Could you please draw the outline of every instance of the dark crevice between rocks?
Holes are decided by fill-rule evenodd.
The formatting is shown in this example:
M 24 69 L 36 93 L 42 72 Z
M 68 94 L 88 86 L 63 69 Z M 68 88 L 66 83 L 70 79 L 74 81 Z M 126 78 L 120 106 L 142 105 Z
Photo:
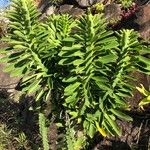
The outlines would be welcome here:
M 79 6 L 77 2 L 74 0 L 64 0 L 63 3 L 64 4 L 74 5 L 75 6 Z

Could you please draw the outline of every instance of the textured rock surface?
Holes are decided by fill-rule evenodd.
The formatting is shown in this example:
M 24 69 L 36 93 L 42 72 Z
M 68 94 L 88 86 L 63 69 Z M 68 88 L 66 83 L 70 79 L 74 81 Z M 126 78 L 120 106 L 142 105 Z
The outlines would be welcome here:
M 72 8 L 70 12 L 70 16 L 71 15 L 76 18 L 78 18 L 86 12 L 82 9 L 75 7 L 77 8 Z
M 141 37 L 147 41 L 150 42 L 150 4 L 148 4 L 143 6 L 139 9 L 139 10 L 136 15 L 137 17 L 137 18 L 136 22 L 138 23 L 140 31 Z
M 45 13 L 47 16 L 50 15 L 54 14 L 55 10 L 55 6 L 51 5 L 53 6 L 48 7 L 45 12 Z
M 106 18 L 108 21 L 109 22 L 113 22 L 111 23 L 115 22 L 114 23 L 121 19 L 121 9 L 119 5 L 117 4 L 111 3 L 113 4 L 109 4 L 105 6 L 104 10 L 104 14 Z
M 61 13 L 69 13 L 73 7 L 73 5 L 63 4 L 65 5 L 60 6 L 59 11 Z
M 62 14 L 67 13 L 73 16 L 74 17 L 78 18 L 80 16 L 84 14 L 84 10 L 80 8 L 76 7 L 75 7 L 72 5 L 65 4 L 61 6 L 60 5 L 59 12 L 60 13 Z
M 87 7 L 101 1 L 103 0 L 76 0 L 78 4 L 82 7 Z

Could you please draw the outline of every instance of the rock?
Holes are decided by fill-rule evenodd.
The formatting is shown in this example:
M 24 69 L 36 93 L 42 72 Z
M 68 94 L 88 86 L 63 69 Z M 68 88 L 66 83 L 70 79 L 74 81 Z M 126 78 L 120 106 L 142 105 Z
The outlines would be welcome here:
M 136 18 L 136 22 L 139 26 L 139 31 L 142 38 L 148 42 L 150 42 L 150 4 L 149 4 L 142 6 L 136 14 L 137 20 Z
M 72 8 L 70 12 L 70 16 L 71 15 L 76 18 L 78 18 L 86 12 L 82 9 L 75 7 L 77 8 Z
M 51 6 L 52 6 L 52 3 L 48 0 L 42 1 L 44 0 L 40 0 L 37 4 L 38 8 L 40 12 L 45 13 L 46 9 Z
M 41 0 L 35 0 L 33 1 L 36 7 L 38 7 L 41 2 Z
M 112 3 L 107 5 L 106 5 L 104 9 L 104 15 L 109 23 L 115 23 L 121 19 L 121 9 L 119 5 L 117 4 Z
M 65 5 L 60 6 L 59 11 L 61 14 L 64 13 L 69 13 L 73 7 L 73 5 L 63 4 Z
M 73 5 L 63 4 L 65 5 L 60 6 L 59 11 L 59 13 L 63 14 L 66 13 L 71 15 L 76 18 L 77 18 L 82 15 L 84 14 L 84 10 L 80 8 L 76 7 L 73 7 Z
M 7 65 L 3 64 L 0 64 L 0 89 L 4 89 L 8 91 L 9 92 L 14 92 L 16 87 L 20 80 L 20 78 L 18 77 L 12 77 L 14 78 L 10 77 L 11 76 L 7 73 L 3 72 L 3 68 Z
M 102 1 L 103 0 L 76 0 L 76 1 L 79 5 L 79 6 L 83 7 L 87 7 Z
M 55 6 L 51 5 L 53 6 L 51 6 L 47 8 L 45 13 L 47 16 L 50 15 L 54 14 L 55 10 Z
M 144 5 L 150 3 L 150 1 L 148 0 L 136 0 L 136 3 L 139 5 Z

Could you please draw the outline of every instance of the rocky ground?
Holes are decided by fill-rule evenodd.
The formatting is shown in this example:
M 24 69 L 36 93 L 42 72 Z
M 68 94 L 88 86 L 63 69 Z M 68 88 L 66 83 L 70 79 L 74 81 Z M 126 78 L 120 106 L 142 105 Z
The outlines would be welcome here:
M 35 3 L 42 14 L 41 19 L 47 16 L 55 13 L 56 14 L 61 13 L 59 14 L 67 13 L 77 18 L 84 14 L 86 12 L 86 8 L 91 6 L 99 2 L 103 2 L 104 6 L 103 12 L 109 23 L 110 27 L 116 30 L 122 28 L 133 28 L 139 32 L 142 38 L 146 43 L 150 42 L 150 0 L 137 0 L 136 6 L 137 6 L 133 14 L 131 14 L 124 18 L 122 9 L 119 4 L 111 3 L 112 2 L 109 0 L 65 0 L 58 3 L 53 3 L 48 0 L 36 0 Z M 138 109 L 138 104 L 142 96 L 136 90 L 134 93 L 134 97 L 129 100 L 131 107 L 130 115 L 134 118 L 133 123 L 122 122 L 120 121 L 119 123 L 123 130 L 123 135 L 120 137 L 111 137 L 104 139 L 98 136 L 95 137 L 94 141 L 91 141 L 89 148 L 89 150 L 146 150 L 150 150 L 150 109 L 149 105 L 144 111 Z M 3 69 L 6 64 L 0 64 L 0 103 L 2 107 L 0 109 L 0 123 L 13 124 L 15 125 L 10 128 L 16 128 L 16 119 L 14 115 L 15 110 L 18 117 L 23 119 L 22 125 L 17 125 L 18 128 L 17 131 L 23 129 L 27 136 L 29 140 L 35 141 L 33 142 L 38 143 L 39 139 L 35 122 L 36 118 L 28 109 L 32 97 L 27 97 L 27 98 L 20 96 L 20 93 L 16 89 L 20 78 L 11 78 L 8 73 L 4 73 Z M 138 80 L 134 83 L 137 87 L 141 82 L 148 90 L 150 83 L 150 77 L 144 75 L 139 73 L 132 73 Z M 56 133 L 53 127 L 50 131 L 50 137 L 56 138 Z M 0 49 L 6 46 L 6 43 L 0 42 Z M 90 9 L 93 13 L 97 13 L 94 9 Z M 126 10 L 126 14 L 129 12 Z M 7 106 L 5 104 L 7 100 Z M 26 149 L 31 149 L 30 147 Z M 33 122 L 30 122 L 31 119 Z M 30 119 L 28 119 L 30 115 Z M 13 99 L 12 101 L 11 96 Z M 56 145 L 52 143 L 55 146 Z

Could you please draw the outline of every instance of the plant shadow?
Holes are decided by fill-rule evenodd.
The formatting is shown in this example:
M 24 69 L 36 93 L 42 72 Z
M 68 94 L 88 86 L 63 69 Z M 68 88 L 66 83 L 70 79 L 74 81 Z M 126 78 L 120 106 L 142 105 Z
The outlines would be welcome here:
M 29 106 L 30 108 L 32 101 L 33 103 L 33 97 L 31 97 L 23 95 L 20 96 L 19 101 L 15 101 L 15 100 L 10 98 L 10 93 L 8 93 L 6 89 L 1 89 L 0 92 L 0 106 L 1 104 L 0 111 L 0 122 L 1 124 L 5 124 L 7 127 L 7 128 L 12 130 L 14 137 L 17 137 L 21 134 L 19 133 L 24 133 L 28 142 L 28 147 L 29 149 L 38 150 L 41 145 L 41 140 L 39 134 L 37 122 L 37 114 L 34 112 L 29 110 Z

